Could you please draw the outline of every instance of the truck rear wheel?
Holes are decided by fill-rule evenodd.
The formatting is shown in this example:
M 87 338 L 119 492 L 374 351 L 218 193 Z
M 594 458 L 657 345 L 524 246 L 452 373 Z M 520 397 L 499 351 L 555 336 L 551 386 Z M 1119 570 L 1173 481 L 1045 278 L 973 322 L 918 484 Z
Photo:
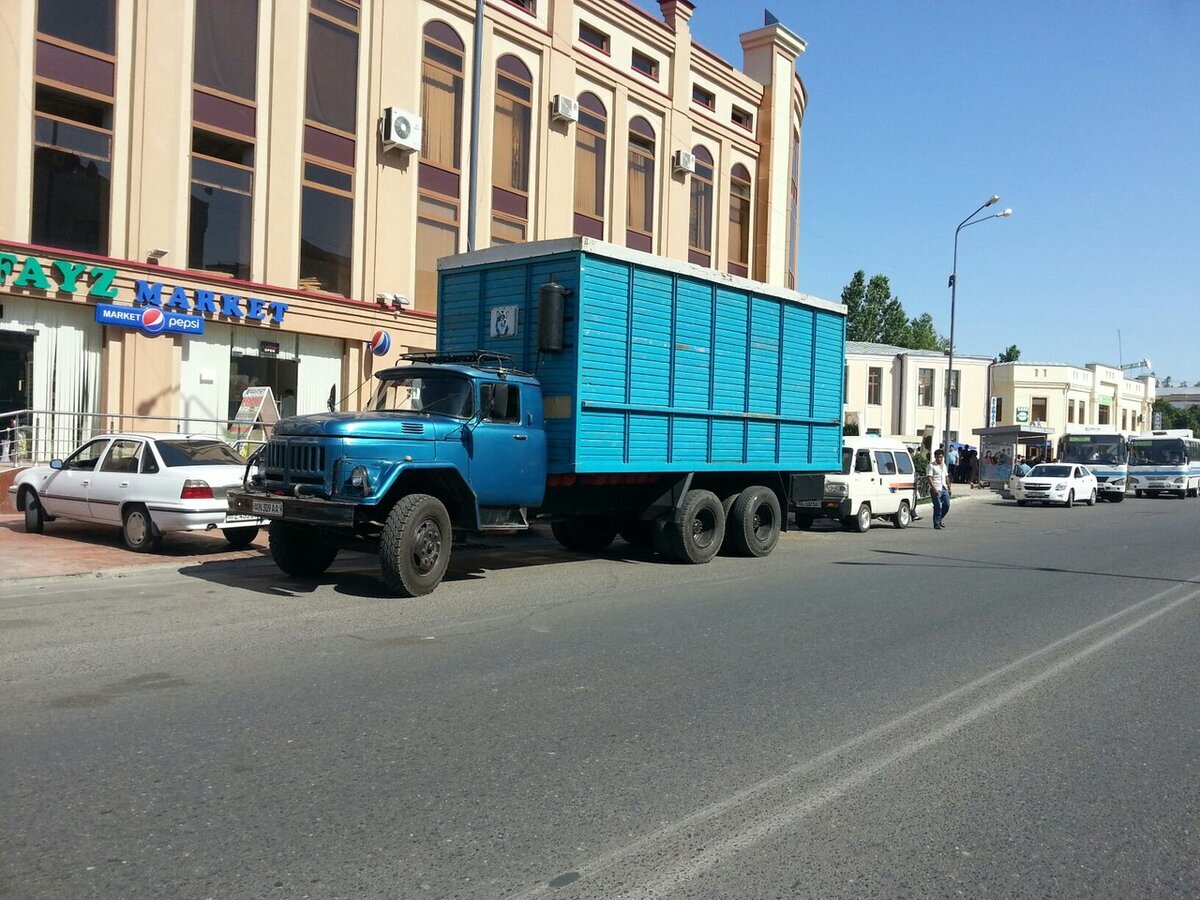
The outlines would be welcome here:
M 708 562 L 719 552 L 724 539 L 725 525 L 723 505 L 714 493 L 706 490 L 690 490 L 684 496 L 681 511 L 681 519 L 678 523 L 669 520 L 662 523 L 662 534 L 658 544 L 667 548 L 669 558 L 701 565 Z
M 448 567 L 453 539 L 450 517 L 443 503 L 435 497 L 423 493 L 404 496 L 389 512 L 380 542 L 380 558 L 383 577 L 389 589 L 403 596 L 414 597 L 430 593 L 439 585 Z
M 268 544 L 272 558 L 278 568 L 290 576 L 304 578 L 317 576 L 325 572 L 332 563 L 338 552 L 337 547 L 323 541 L 318 533 L 309 528 L 275 520 L 269 527 Z
M 781 531 L 781 508 L 776 494 L 769 488 L 759 485 L 745 489 L 737 498 L 733 504 L 726 522 L 726 530 L 731 536 L 733 548 L 740 556 L 763 557 L 771 553 L 778 541 Z
M 617 528 L 611 519 L 601 516 L 575 516 L 552 521 L 551 526 L 554 537 L 566 549 L 580 553 L 591 554 L 603 552 L 613 541 L 617 533 Z

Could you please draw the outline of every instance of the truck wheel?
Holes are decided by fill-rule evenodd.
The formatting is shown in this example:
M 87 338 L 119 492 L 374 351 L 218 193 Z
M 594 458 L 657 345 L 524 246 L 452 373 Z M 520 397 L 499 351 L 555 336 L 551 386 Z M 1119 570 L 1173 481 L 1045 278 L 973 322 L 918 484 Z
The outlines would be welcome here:
M 895 528 L 900 529 L 904 529 L 910 524 L 911 518 L 911 514 L 909 505 L 907 501 L 902 501 L 898 510 L 892 517 L 892 522 Z
M 21 504 L 24 514 L 24 527 L 26 533 L 35 534 L 42 534 L 44 530 L 45 516 L 36 492 L 27 488 L 21 495 Z
M 601 516 L 575 516 L 552 521 L 551 526 L 554 537 L 564 548 L 578 553 L 593 554 L 602 552 L 609 547 L 617 533 L 616 525 L 609 518 Z
M 721 502 L 713 492 L 705 490 L 689 490 L 683 499 L 680 522 L 666 521 L 664 529 L 664 537 L 672 559 L 700 564 L 709 562 L 721 548 L 725 531 L 725 521 Z
M 618 530 L 619 536 L 635 548 L 650 551 L 653 547 L 653 522 L 639 519 L 631 519 L 622 523 Z
M 443 503 L 435 497 L 424 494 L 411 494 L 402 498 L 388 514 L 380 544 L 381 569 L 388 588 L 403 596 L 420 596 L 432 592 L 443 579 L 451 555 L 452 533 L 450 517 Z
M 236 549 L 246 549 L 250 547 L 257 536 L 259 531 L 257 526 L 229 528 L 222 529 L 222 533 L 230 545 Z
M 310 529 L 280 521 L 273 521 L 269 527 L 268 542 L 270 553 L 277 567 L 290 576 L 302 578 L 318 576 L 328 569 L 338 552 L 337 548 L 322 540 L 316 532 Z
M 761 557 L 769 555 L 777 544 L 781 531 L 781 509 L 776 493 L 765 486 L 753 486 L 741 492 L 733 504 L 725 525 L 727 534 L 731 534 L 734 549 L 740 556 Z
M 130 504 L 124 511 L 122 519 L 122 536 L 126 547 L 136 552 L 155 552 L 161 544 L 161 534 L 155 525 L 146 507 L 140 504 Z

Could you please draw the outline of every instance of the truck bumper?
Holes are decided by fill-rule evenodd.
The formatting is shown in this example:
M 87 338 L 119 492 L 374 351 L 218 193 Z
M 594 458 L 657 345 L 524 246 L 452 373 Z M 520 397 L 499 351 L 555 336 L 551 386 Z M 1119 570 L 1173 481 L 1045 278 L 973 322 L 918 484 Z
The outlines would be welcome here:
M 799 501 L 793 504 L 796 512 L 819 518 L 835 518 L 839 519 L 848 517 L 852 515 L 851 502 L 850 498 L 840 499 L 827 498 L 819 500 Z
M 334 501 L 317 498 L 297 498 L 268 494 L 256 494 L 243 491 L 232 491 L 227 495 L 230 513 L 252 515 L 271 521 L 280 520 L 291 523 L 319 526 L 352 528 L 356 524 L 359 505 L 350 502 Z

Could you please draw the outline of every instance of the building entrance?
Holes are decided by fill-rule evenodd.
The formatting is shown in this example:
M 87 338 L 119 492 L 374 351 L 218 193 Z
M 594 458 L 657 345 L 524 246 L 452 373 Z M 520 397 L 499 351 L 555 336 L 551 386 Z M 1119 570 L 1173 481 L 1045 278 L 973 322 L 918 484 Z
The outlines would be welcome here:
M 33 376 L 33 358 L 34 336 L 18 332 L 0 331 L 0 413 L 31 408 L 33 404 L 32 382 Z
M 298 385 L 298 359 L 281 359 L 277 357 L 243 355 L 231 358 L 230 375 L 229 417 L 234 418 L 244 390 L 252 386 L 270 386 L 282 417 L 296 414 L 296 393 Z

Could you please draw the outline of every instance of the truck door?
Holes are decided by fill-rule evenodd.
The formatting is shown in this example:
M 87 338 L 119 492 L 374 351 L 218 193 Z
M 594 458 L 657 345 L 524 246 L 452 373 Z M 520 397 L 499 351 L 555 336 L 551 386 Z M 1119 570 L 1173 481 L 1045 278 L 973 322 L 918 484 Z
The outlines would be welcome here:
M 540 422 L 535 422 L 531 403 L 522 401 L 522 385 L 499 382 L 481 385 L 481 400 L 484 418 L 470 433 L 469 453 L 470 481 L 480 506 L 534 506 L 540 504 L 545 490 L 546 458 L 545 434 Z

